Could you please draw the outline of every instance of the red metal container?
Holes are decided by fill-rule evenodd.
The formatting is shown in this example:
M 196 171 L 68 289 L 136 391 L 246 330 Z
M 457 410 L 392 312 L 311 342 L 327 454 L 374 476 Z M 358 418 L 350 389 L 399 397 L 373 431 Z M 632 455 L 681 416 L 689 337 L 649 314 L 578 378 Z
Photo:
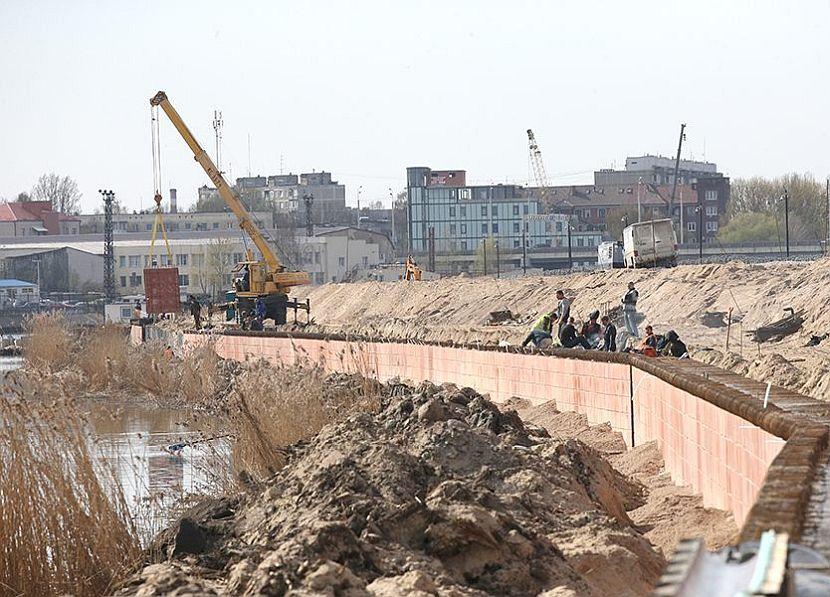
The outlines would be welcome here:
M 148 314 L 176 313 L 181 310 L 178 268 L 173 267 L 144 268 L 144 282 L 146 301 L 146 310 Z

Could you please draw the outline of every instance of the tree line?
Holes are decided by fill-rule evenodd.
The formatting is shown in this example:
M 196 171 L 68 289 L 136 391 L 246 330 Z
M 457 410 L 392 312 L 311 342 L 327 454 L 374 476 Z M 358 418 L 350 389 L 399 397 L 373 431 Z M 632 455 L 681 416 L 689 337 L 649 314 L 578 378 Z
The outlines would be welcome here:
M 78 214 L 82 195 L 75 180 L 68 176 L 61 176 L 53 172 L 40 176 L 30 191 L 22 191 L 15 197 L 15 202 L 42 201 L 49 201 L 54 211 L 64 213 Z
M 786 188 L 789 207 L 789 236 L 792 241 L 820 241 L 828 238 L 828 201 L 825 181 L 816 180 L 812 174 L 792 173 L 775 178 L 753 177 L 733 180 L 727 210 L 720 223 L 718 240 L 730 243 L 783 241 L 786 235 L 784 193 Z

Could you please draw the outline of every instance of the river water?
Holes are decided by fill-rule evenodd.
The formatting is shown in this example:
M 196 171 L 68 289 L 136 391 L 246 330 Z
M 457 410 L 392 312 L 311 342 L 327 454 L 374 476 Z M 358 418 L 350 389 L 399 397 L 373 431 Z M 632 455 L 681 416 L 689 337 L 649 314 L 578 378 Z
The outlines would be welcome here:
M 83 403 L 92 434 L 93 452 L 102 464 L 110 466 L 115 472 L 143 541 L 148 541 L 154 534 L 168 525 L 188 499 L 194 496 L 219 493 L 226 486 L 230 465 L 230 450 L 227 442 L 221 439 L 205 441 L 203 436 L 187 427 L 188 413 L 181 409 L 161 408 L 152 403 L 120 402 L 104 402 L 95 400 Z M 21 367 L 23 359 L 19 357 L 0 357 L 0 373 Z M 176 453 L 170 453 L 168 447 L 180 443 L 189 444 Z

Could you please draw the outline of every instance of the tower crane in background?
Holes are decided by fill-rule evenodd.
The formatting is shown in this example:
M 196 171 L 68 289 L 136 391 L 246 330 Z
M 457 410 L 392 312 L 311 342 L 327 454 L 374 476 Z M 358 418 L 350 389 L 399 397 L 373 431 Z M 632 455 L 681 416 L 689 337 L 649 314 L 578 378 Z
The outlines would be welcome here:
M 239 225 L 252 241 L 262 256 L 262 260 L 256 260 L 251 250 L 247 250 L 247 259 L 237 264 L 234 270 L 236 292 L 234 298 L 238 313 L 243 315 L 253 312 L 257 299 L 263 299 L 266 309 L 266 318 L 273 318 L 276 324 L 285 324 L 287 307 L 298 309 L 308 310 L 308 302 L 301 303 L 295 299 L 289 301 L 287 292 L 291 287 L 310 283 L 309 274 L 301 271 L 288 271 L 268 243 L 266 238 L 256 225 L 241 200 L 228 184 L 223 175 L 194 137 L 163 91 L 159 91 L 150 101 L 152 109 L 161 108 L 192 151 L 194 158 L 202 167 L 226 204 L 237 217 Z
M 540 201 L 543 205 L 547 205 L 548 201 L 548 184 L 546 172 L 542 157 L 541 151 L 536 140 L 532 129 L 527 129 L 530 159 L 536 184 L 540 190 Z

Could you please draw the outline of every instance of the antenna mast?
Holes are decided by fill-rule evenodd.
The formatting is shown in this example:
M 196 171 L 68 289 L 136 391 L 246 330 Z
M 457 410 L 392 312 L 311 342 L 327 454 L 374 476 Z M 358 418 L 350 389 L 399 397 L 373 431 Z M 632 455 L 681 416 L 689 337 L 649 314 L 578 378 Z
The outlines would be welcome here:
M 223 124 L 223 120 L 221 111 L 215 110 L 214 113 L 213 126 L 215 133 L 215 146 L 216 164 L 218 169 L 222 174 L 221 151 L 222 130 Z

